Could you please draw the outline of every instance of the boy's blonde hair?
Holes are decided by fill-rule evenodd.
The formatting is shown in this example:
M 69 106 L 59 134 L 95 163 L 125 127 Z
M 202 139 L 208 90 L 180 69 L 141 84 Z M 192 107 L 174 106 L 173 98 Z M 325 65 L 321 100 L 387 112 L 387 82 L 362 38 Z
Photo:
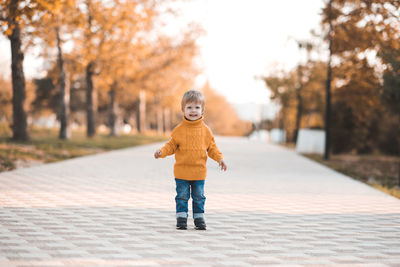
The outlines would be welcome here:
M 205 99 L 203 95 L 200 91 L 196 90 L 190 90 L 186 92 L 185 92 L 182 98 L 181 105 L 182 111 L 183 111 L 186 104 L 189 103 L 200 103 L 202 107 L 203 112 L 204 111 L 205 101 Z

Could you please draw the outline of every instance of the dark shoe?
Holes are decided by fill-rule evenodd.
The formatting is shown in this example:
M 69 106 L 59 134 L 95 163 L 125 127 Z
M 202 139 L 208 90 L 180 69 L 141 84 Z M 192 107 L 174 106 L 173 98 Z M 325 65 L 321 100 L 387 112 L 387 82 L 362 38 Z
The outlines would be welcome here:
M 178 217 L 177 220 L 176 228 L 180 230 L 186 230 L 187 228 L 187 218 L 182 217 Z
M 206 230 L 206 225 L 204 219 L 205 218 L 196 218 L 195 220 L 194 218 L 194 222 L 196 229 L 197 230 Z

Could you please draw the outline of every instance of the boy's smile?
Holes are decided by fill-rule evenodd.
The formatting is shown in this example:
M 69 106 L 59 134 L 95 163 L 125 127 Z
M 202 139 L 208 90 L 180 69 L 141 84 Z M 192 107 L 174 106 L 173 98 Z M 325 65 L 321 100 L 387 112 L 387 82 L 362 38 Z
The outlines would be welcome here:
M 193 121 L 201 118 L 203 111 L 202 106 L 200 103 L 196 103 L 192 102 L 193 103 L 187 103 L 184 108 L 183 113 L 184 111 L 184 115 L 188 120 Z

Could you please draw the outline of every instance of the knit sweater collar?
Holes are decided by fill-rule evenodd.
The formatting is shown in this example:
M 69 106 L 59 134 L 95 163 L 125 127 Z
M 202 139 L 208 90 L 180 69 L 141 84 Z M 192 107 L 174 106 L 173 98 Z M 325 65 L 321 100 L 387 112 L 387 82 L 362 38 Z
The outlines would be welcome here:
M 182 124 L 189 127 L 194 126 L 198 126 L 202 124 L 203 122 L 203 117 L 200 118 L 194 121 L 192 121 L 188 120 L 184 115 L 183 117 Z

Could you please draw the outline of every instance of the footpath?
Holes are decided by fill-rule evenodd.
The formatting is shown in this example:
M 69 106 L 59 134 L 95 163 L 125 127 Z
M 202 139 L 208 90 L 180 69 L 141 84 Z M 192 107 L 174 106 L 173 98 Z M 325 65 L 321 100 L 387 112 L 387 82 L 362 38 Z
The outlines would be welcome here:
M 400 200 L 392 197 L 316 163 L 284 148 L 242 138 L 217 138 L 217 144 L 225 156 L 228 169 L 225 173 L 218 170 L 218 164 L 209 158 L 206 185 L 206 231 L 195 231 L 192 218 L 188 219 L 188 231 L 175 230 L 175 186 L 173 178 L 173 157 L 155 160 L 152 155 L 161 143 L 114 151 L 0 174 L 0 266 L 250 266 L 400 266 Z

